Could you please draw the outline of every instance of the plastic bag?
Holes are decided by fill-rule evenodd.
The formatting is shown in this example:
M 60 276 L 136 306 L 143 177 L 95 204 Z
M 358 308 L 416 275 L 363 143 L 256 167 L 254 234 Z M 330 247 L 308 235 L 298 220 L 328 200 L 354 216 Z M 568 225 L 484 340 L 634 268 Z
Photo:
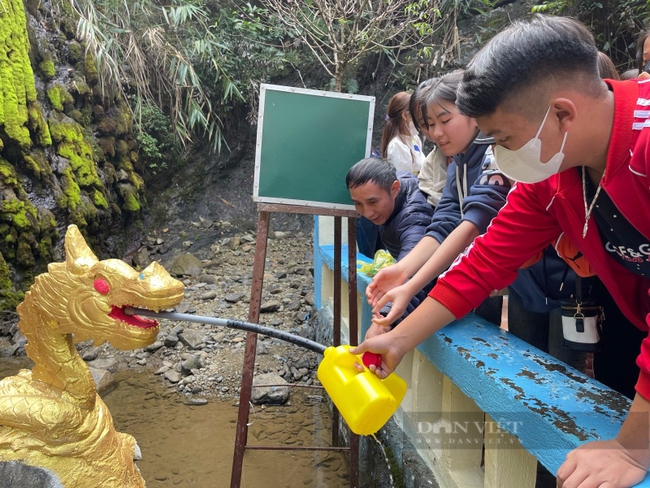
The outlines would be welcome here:
M 357 270 L 371 277 L 375 276 L 382 268 L 391 265 L 395 263 L 395 260 L 387 250 L 380 249 L 375 253 L 373 262 L 368 263 L 357 260 Z

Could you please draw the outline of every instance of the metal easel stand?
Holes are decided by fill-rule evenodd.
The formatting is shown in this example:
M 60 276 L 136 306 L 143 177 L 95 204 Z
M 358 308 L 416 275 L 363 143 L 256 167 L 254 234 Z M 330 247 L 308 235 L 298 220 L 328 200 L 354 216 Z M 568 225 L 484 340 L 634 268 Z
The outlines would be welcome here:
M 256 245 L 248 321 L 254 323 L 259 323 L 268 236 L 270 213 L 275 212 L 325 215 L 334 216 L 334 283 L 333 304 L 334 308 L 333 329 L 333 345 L 340 345 L 341 337 L 341 255 L 342 251 L 341 226 L 341 216 L 348 216 L 349 313 L 350 321 L 349 325 L 351 345 L 356 345 L 358 335 L 357 312 L 356 247 L 356 213 L 352 211 L 280 204 L 259 203 Z M 240 488 L 245 450 L 350 451 L 350 488 L 358 488 L 359 468 L 359 436 L 350 432 L 350 447 L 342 446 L 339 433 L 340 415 L 335 406 L 332 417 L 332 446 L 247 446 L 248 426 L 257 341 L 257 334 L 249 331 L 246 337 L 239 406 L 230 488 Z

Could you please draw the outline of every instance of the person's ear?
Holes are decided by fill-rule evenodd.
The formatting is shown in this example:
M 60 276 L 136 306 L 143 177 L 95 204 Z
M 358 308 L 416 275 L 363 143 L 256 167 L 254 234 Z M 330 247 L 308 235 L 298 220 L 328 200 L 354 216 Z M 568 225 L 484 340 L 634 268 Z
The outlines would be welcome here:
M 564 133 L 570 130 L 576 120 L 577 114 L 577 110 L 574 102 L 566 98 L 557 98 L 551 102 L 551 107 L 552 117 L 558 122 L 559 130 Z
M 391 199 L 392 198 L 396 198 L 397 194 L 398 194 L 401 187 L 401 183 L 397 178 L 392 184 L 390 190 Z

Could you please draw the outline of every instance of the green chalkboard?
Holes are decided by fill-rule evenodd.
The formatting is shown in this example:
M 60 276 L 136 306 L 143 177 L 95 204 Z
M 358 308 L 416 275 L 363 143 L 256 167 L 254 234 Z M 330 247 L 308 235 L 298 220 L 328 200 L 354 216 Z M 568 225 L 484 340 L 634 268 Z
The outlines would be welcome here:
M 347 209 L 353 209 L 348 191 L 345 184 L 345 176 L 352 165 L 369 155 L 374 111 L 374 97 L 363 96 L 261 84 L 253 200 L 258 202 L 279 203 Z

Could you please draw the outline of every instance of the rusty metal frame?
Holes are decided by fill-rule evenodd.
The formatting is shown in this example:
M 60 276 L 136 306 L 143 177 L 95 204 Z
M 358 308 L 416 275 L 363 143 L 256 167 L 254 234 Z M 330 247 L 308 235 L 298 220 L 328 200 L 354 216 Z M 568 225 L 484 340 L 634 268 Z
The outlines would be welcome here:
M 341 217 L 348 217 L 348 254 L 349 314 L 350 345 L 356 345 L 358 340 L 358 323 L 356 260 L 356 211 L 267 203 L 259 203 L 255 255 L 248 320 L 254 323 L 259 321 L 268 238 L 270 212 L 334 216 L 334 292 L 333 345 L 340 345 L 341 337 Z M 257 340 L 257 333 L 248 332 L 246 337 L 240 394 L 238 417 L 236 429 L 230 488 L 240 488 L 243 465 L 243 458 L 246 450 L 350 451 L 349 475 L 351 488 L 358 488 L 359 468 L 359 436 L 350 432 L 350 447 L 340 446 L 341 441 L 339 433 L 340 417 L 338 410 L 334 407 L 332 418 L 332 446 L 247 446 L 248 425 Z M 321 388 L 313 385 L 288 385 L 281 386 Z

